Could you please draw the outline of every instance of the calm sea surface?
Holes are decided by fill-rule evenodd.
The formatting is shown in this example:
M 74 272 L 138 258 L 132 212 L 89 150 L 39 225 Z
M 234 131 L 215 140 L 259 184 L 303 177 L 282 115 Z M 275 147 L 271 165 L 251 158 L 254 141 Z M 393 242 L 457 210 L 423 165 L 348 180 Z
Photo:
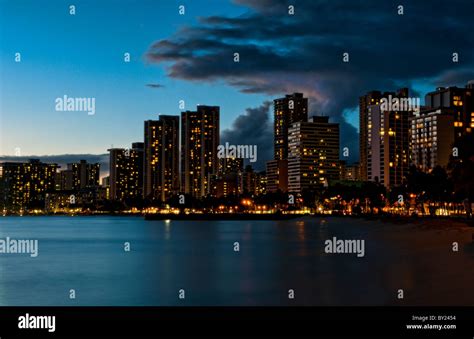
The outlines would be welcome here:
M 61 217 L 0 217 L 0 238 L 39 240 L 39 255 L 35 259 L 27 255 L 0 254 L 0 305 L 212 305 L 389 305 L 401 303 L 396 298 L 398 288 L 404 288 L 407 304 L 473 304 L 474 251 L 469 239 L 471 231 L 420 230 L 418 226 L 396 225 L 358 219 L 309 217 L 287 221 L 147 221 L 140 217 Z M 359 258 L 354 254 L 324 254 L 324 240 L 332 239 L 365 239 L 365 257 Z M 460 242 L 460 253 L 453 254 L 451 248 L 452 237 Z M 288 289 L 294 289 L 295 299 L 288 299 Z M 464 286 L 471 286 L 461 295 L 455 291 Z M 179 289 L 185 290 L 185 299 L 178 299 Z M 75 289 L 76 299 L 70 300 L 69 295 L 71 289 Z M 131 252 L 124 251 L 125 242 L 130 242 Z M 234 242 L 239 242 L 240 252 L 234 252 Z

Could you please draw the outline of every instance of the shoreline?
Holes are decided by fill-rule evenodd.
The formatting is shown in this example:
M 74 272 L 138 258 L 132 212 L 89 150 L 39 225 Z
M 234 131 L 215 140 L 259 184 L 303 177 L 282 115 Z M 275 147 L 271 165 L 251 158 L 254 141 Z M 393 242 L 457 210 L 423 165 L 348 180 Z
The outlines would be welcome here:
M 424 216 L 406 216 L 385 214 L 373 215 L 368 214 L 356 215 L 324 214 L 282 214 L 278 213 L 268 214 L 236 213 L 229 213 L 175 214 L 163 214 L 157 213 L 153 214 L 131 213 L 109 213 L 65 214 L 67 213 L 45 214 L 33 214 L 19 215 L 17 214 L 3 215 L 3 217 L 17 217 L 21 218 L 26 217 L 98 217 L 102 216 L 107 217 L 136 217 L 143 218 L 148 221 L 157 220 L 180 220 L 184 221 L 205 220 L 224 220 L 236 221 L 241 220 L 291 220 L 304 217 L 311 218 L 338 218 L 359 219 L 377 222 L 390 222 L 395 224 L 399 224 L 433 222 L 441 223 L 446 222 L 451 222 L 468 227 L 474 227 L 474 218 L 470 218 L 455 216 L 432 216 L 428 215 Z M 448 227 L 451 225 L 443 225 Z

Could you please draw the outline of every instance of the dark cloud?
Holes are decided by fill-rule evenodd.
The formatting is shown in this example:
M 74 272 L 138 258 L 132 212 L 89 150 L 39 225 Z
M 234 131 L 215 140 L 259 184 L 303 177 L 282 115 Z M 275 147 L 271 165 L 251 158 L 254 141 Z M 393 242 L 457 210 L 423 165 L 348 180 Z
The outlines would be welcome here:
M 148 83 L 150 84 L 146 84 L 146 87 L 158 89 L 159 88 L 164 88 L 165 86 L 160 84 L 152 83 Z
M 39 159 L 45 163 L 55 163 L 61 166 L 61 169 L 66 169 L 68 163 L 78 162 L 81 160 L 85 160 L 90 163 L 100 163 L 100 168 L 101 176 L 106 176 L 109 172 L 109 154 L 65 154 L 61 155 L 40 155 L 18 156 L 0 156 L 0 162 L 27 162 L 31 159 Z
M 397 13 L 401 1 L 357 0 L 300 0 L 296 1 L 276 0 L 234 0 L 236 4 L 248 8 L 246 14 L 237 17 L 215 16 L 201 18 L 196 26 L 181 29 L 167 39 L 153 43 L 146 54 L 146 59 L 151 63 L 164 64 L 170 77 L 192 81 L 223 81 L 245 93 L 260 93 L 278 96 L 297 91 L 302 92 L 310 98 L 310 112 L 328 114 L 341 123 L 341 144 L 349 144 L 356 149 L 351 154 L 358 155 L 357 131 L 346 123 L 343 114 L 344 110 L 357 106 L 359 96 L 372 89 L 391 90 L 422 82 L 425 86 L 440 86 L 463 85 L 474 76 L 474 21 L 472 17 L 474 2 L 461 0 L 433 0 L 429 1 L 415 0 L 403 3 L 404 16 Z M 348 51 L 350 58 L 350 63 L 343 63 L 342 54 Z M 290 4 L 295 6 L 295 16 L 288 15 L 288 8 Z M 459 63 L 452 63 L 453 52 L 459 53 Z M 234 63 L 233 57 L 237 51 L 240 55 L 240 63 Z
M 448 70 L 442 73 L 435 77 L 430 81 L 435 84 L 438 86 L 445 86 L 448 84 L 464 84 L 471 80 L 474 80 L 474 69 L 472 68 L 470 69 L 454 69 Z
M 250 163 L 254 169 L 261 170 L 265 170 L 265 162 L 270 159 L 273 159 L 273 125 L 270 119 L 270 108 L 273 104 L 270 102 L 266 102 L 256 108 L 247 108 L 245 113 L 238 116 L 234 121 L 230 129 L 222 130 L 221 137 L 221 144 L 228 142 L 233 145 L 257 145 L 257 161 L 254 163 Z

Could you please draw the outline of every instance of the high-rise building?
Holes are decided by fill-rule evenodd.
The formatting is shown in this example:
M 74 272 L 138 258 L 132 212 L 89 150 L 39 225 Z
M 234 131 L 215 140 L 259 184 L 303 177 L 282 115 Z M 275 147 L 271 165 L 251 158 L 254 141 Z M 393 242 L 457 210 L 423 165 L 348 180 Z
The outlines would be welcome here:
M 124 151 L 129 158 L 129 167 L 131 171 L 131 176 L 129 180 L 129 187 L 132 192 L 132 196 L 140 197 L 144 197 L 144 175 L 145 155 L 144 142 L 135 142 L 131 144 L 131 149 Z M 110 177 L 109 182 L 110 184 Z
M 101 185 L 104 190 L 104 199 L 106 200 L 110 200 L 110 176 L 105 176 L 107 177 L 103 177 L 102 180 Z
M 237 195 L 241 194 L 241 189 L 239 185 L 239 181 L 236 173 L 231 173 L 233 174 L 228 174 L 222 177 L 215 176 L 211 176 L 211 194 L 215 197 L 219 198 L 224 197 L 231 195 Z
M 288 169 L 288 192 L 301 193 L 305 190 L 310 190 L 318 187 L 325 186 L 331 181 L 340 179 L 339 140 L 339 124 L 335 123 L 329 123 L 329 116 L 316 116 L 305 122 L 295 122 L 289 129 L 288 144 L 289 142 Z
M 108 149 L 110 158 L 109 162 L 110 170 L 109 175 L 110 185 L 109 196 L 111 200 L 121 200 L 125 198 L 126 176 L 125 178 L 126 173 L 127 163 L 124 148 L 112 148 Z
M 271 160 L 266 163 L 266 192 L 270 193 L 274 193 L 278 191 L 284 192 L 288 192 L 288 160 Z
M 219 158 L 218 163 L 219 161 L 219 165 L 218 170 L 219 175 L 223 175 L 231 173 L 242 173 L 244 169 L 243 166 L 244 162 L 244 158 L 234 158 L 228 157 L 230 158 Z
M 110 169 L 109 180 L 110 186 L 109 195 L 110 199 L 115 200 L 123 201 L 127 199 L 136 199 L 142 196 L 143 184 L 143 164 L 144 158 L 143 143 L 134 143 L 132 148 L 128 149 L 120 148 L 113 148 L 108 150 L 110 154 Z
M 45 196 L 47 192 L 55 190 L 55 181 L 58 165 L 42 163 L 39 159 L 32 159 L 27 163 L 5 162 L 0 164 L 0 178 L 2 190 L 2 195 L 0 199 L 2 203 L 2 208 L 10 211 L 17 212 L 28 209 L 40 208 L 44 208 Z
M 377 181 L 387 187 L 401 186 L 408 175 L 409 163 L 410 120 L 413 115 L 413 111 L 382 111 L 380 105 L 375 104 L 368 107 L 368 113 L 370 117 L 369 123 L 367 167 L 368 181 Z
M 59 172 L 56 177 L 57 179 L 57 184 L 56 186 L 58 190 L 68 191 L 72 191 L 75 190 L 74 182 L 74 174 L 73 170 L 69 169 L 66 169 Z
M 383 94 L 379 91 L 372 91 L 359 98 L 359 144 L 361 180 L 367 181 L 369 176 L 368 175 L 368 155 L 369 135 L 371 127 L 371 119 L 369 109 L 369 105 L 378 105 Z
M 274 159 L 266 163 L 267 186 L 265 191 L 270 192 L 275 192 L 279 190 L 286 192 L 288 187 L 288 130 L 293 123 L 300 122 L 306 122 L 308 118 L 308 99 L 304 97 L 302 93 L 287 94 L 284 98 L 274 99 Z
M 255 173 L 256 177 L 255 184 L 256 182 L 255 193 L 257 195 L 262 195 L 266 193 L 267 183 L 267 176 L 265 171 L 260 171 L 262 172 L 257 172 Z
M 284 160 L 288 158 L 288 129 L 294 122 L 307 121 L 308 117 L 308 99 L 304 97 L 302 93 L 293 93 L 295 94 L 287 95 L 283 98 L 275 99 L 274 102 L 274 160 Z
M 144 147 L 145 151 L 144 168 L 144 196 L 147 198 L 165 201 L 173 195 L 178 193 L 179 189 L 179 116 L 160 115 L 159 120 L 151 120 L 145 121 L 145 140 Z
M 85 160 L 80 160 L 80 163 L 71 163 L 67 164 L 67 170 L 70 174 L 71 178 L 68 180 L 72 180 L 72 190 L 79 190 L 85 188 L 95 187 L 99 186 L 100 167 L 100 163 L 89 163 Z
M 455 123 L 453 114 L 443 113 L 441 108 L 422 112 L 417 112 L 411 119 L 411 161 L 417 168 L 423 171 L 428 172 L 437 166 L 447 167 L 449 161 L 455 139 Z
M 218 173 L 218 158 L 217 154 L 219 143 L 219 118 L 220 110 L 218 106 L 210 106 L 198 105 L 196 111 L 186 111 L 181 114 L 182 127 L 181 140 L 182 155 L 181 164 L 181 191 L 196 198 L 201 198 L 211 193 L 211 178 Z
M 95 188 L 99 186 L 100 168 L 100 163 L 89 163 L 85 160 L 81 160 L 77 163 L 67 163 L 67 169 L 58 172 L 56 178 L 56 186 L 58 190 L 80 192 L 78 191 L 82 190 L 89 188 Z
M 219 158 L 218 161 L 219 163 L 218 174 L 213 176 L 211 181 L 212 189 L 212 195 L 218 197 L 225 197 L 231 195 L 239 195 L 243 193 L 243 158 Z
M 242 176 L 242 193 L 256 195 L 260 194 L 257 191 L 259 176 L 253 169 L 251 165 L 247 165 L 244 170 Z
M 440 113 L 452 115 L 453 119 L 453 124 L 455 128 L 455 137 L 456 139 L 468 133 L 472 133 L 474 129 L 474 79 L 468 82 L 465 88 L 459 88 L 454 86 L 445 88 L 446 87 L 439 87 L 435 91 L 428 93 L 425 97 L 425 105 L 429 111 L 435 110 L 439 110 Z
M 451 87 L 438 87 L 435 91 L 428 93 L 425 97 L 425 108 L 413 116 L 411 120 L 411 157 L 412 163 L 422 170 L 428 172 L 437 166 L 446 167 L 453 151 L 452 147 L 456 139 L 468 134 L 473 133 L 474 125 L 474 81 L 470 81 L 465 88 Z
M 388 92 L 372 91 L 359 98 L 359 117 L 360 127 L 359 131 L 360 135 L 360 170 L 361 180 L 368 181 L 373 181 L 376 177 L 378 181 L 383 174 L 384 166 L 380 167 L 380 161 L 384 158 L 383 149 L 379 147 L 382 145 L 380 138 L 383 137 L 383 130 L 385 121 L 384 116 L 387 109 L 381 108 L 383 99 L 390 101 L 394 99 L 402 100 L 408 100 L 408 88 L 402 88 L 395 92 Z M 412 112 L 407 111 L 403 111 L 396 116 L 402 116 L 407 119 L 412 115 Z M 404 129 L 404 139 L 408 137 Z M 402 134 L 398 134 L 397 141 L 402 141 L 398 138 Z M 400 171 L 393 169 L 397 173 L 401 173 Z M 387 165 L 391 162 L 387 160 Z M 377 140 L 372 139 L 375 137 Z M 389 114 L 389 117 L 393 116 Z

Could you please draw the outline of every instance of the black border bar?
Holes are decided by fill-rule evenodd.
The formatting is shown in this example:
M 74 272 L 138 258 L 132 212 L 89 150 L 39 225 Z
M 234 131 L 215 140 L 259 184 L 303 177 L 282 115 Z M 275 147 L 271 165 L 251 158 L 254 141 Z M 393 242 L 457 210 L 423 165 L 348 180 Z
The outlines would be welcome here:
M 474 338 L 474 307 L 405 307 L 388 307 L 0 307 L 0 338 L 59 338 L 124 337 L 133 338 L 156 337 L 246 337 L 250 336 L 267 337 L 345 337 L 349 338 L 365 336 L 384 338 L 390 337 L 443 338 Z M 18 317 L 26 315 L 56 316 L 56 332 L 50 333 L 45 329 L 18 329 Z M 442 319 L 455 316 L 456 320 L 425 321 L 432 324 L 456 324 L 456 329 L 433 330 L 435 329 L 407 330 L 407 324 L 425 324 L 412 318 L 424 315 Z

